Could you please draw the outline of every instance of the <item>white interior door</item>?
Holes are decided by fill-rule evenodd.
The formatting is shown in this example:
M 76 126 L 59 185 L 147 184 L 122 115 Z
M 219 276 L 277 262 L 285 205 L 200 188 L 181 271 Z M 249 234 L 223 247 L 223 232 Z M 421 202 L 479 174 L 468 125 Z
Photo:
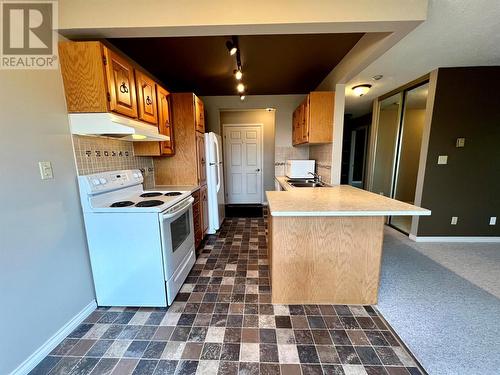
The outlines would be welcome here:
M 228 204 L 262 203 L 262 129 L 261 125 L 245 125 L 241 126 L 227 125 L 223 125 L 224 133 L 224 151 L 226 183 L 226 196 Z

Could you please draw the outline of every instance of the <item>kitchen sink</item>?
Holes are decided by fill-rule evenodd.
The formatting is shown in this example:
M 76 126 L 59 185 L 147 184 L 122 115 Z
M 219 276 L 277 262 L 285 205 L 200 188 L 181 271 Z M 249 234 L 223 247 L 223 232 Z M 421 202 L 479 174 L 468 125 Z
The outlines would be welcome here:
M 290 185 L 296 187 L 325 187 L 328 186 L 321 182 L 289 182 Z
M 287 179 L 287 181 L 289 184 L 296 183 L 313 183 L 318 182 L 317 180 L 313 179 Z

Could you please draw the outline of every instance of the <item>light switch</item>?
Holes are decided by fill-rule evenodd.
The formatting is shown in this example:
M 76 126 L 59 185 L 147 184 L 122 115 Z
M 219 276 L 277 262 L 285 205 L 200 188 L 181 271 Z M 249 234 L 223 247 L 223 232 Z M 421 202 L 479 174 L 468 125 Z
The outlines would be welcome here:
M 41 177 L 42 180 L 51 179 L 53 179 L 53 171 L 52 167 L 51 162 L 47 161 L 42 161 L 38 163 Z
M 447 164 L 447 157 L 449 156 L 445 155 L 441 155 L 439 156 L 438 157 L 438 164 L 445 165 L 443 164 Z
M 456 146 L 457 148 L 461 148 L 465 146 L 465 138 L 457 138 L 456 142 Z
M 457 225 L 458 219 L 458 217 L 455 217 L 455 216 L 451 218 L 451 225 Z
M 496 217 L 490 217 L 489 225 L 496 225 Z

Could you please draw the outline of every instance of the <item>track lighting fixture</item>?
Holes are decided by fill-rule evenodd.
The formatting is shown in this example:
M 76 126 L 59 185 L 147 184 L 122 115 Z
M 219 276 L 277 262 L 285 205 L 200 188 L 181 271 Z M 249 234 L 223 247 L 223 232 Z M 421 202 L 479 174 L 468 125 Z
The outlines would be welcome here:
M 245 98 L 245 85 L 241 82 L 242 78 L 243 74 L 242 70 L 241 55 L 240 50 L 238 46 L 238 40 L 236 36 L 232 36 L 232 38 L 226 42 L 226 46 L 228 50 L 230 55 L 235 55 L 236 65 L 236 69 L 233 70 L 233 74 L 236 80 L 241 81 L 237 84 L 236 88 L 242 102 Z
M 226 42 L 226 46 L 230 55 L 232 56 L 235 55 L 238 50 L 236 37 L 232 37 L 232 40 Z
M 239 68 L 233 71 L 233 72 L 236 79 L 237 80 L 241 80 L 243 74 L 242 73 L 241 68 Z

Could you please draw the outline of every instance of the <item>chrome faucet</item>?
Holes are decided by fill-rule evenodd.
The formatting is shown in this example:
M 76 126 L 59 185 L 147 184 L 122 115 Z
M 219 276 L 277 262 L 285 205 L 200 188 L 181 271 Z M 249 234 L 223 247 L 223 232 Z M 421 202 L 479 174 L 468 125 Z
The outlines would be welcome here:
M 321 176 L 318 174 L 314 172 L 309 172 L 307 173 L 313 175 L 315 179 L 316 179 L 320 182 L 322 182 L 322 176 Z

